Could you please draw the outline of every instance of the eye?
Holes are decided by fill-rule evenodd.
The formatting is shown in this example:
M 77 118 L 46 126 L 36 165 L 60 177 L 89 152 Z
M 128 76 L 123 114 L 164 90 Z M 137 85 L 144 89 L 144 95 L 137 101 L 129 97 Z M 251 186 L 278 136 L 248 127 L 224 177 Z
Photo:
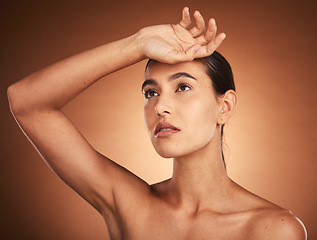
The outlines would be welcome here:
M 155 90 L 151 89 L 147 89 L 149 90 L 144 90 L 143 94 L 147 100 L 148 99 L 156 96 L 158 96 L 158 94 Z
M 178 82 L 178 87 L 176 91 L 177 92 L 182 92 L 191 90 L 191 86 L 190 85 L 186 83 L 180 82 L 179 84 Z

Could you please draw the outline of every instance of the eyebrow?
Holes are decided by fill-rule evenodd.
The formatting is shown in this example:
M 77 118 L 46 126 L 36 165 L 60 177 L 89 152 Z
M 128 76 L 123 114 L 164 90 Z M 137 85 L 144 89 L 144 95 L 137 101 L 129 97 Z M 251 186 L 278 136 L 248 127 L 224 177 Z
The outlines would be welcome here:
M 189 74 L 185 72 L 180 72 L 176 73 L 172 75 L 168 78 L 168 82 L 169 81 L 175 80 L 179 78 L 184 77 L 192 79 L 197 80 L 196 78 Z M 148 79 L 143 82 L 141 90 L 142 88 L 142 90 L 148 85 L 158 85 L 157 81 L 156 81 L 152 79 Z
M 183 77 L 191 78 L 192 79 L 197 80 L 196 78 L 189 74 L 185 72 L 179 72 L 177 73 L 176 73 L 172 75 L 169 77 L 169 81 L 177 79 Z

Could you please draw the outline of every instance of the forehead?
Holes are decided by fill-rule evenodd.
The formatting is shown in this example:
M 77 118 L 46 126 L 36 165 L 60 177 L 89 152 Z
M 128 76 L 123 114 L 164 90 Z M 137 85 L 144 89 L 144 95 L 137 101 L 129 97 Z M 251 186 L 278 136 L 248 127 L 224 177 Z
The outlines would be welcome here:
M 173 75 L 173 74 L 181 72 L 187 73 L 191 75 L 197 79 L 205 78 L 209 76 L 206 73 L 204 65 L 200 62 L 198 61 L 194 61 L 182 63 L 174 64 L 167 64 L 158 62 L 154 60 L 151 60 L 145 72 L 144 76 L 144 80 L 151 79 L 159 80 L 162 79 L 166 79 Z

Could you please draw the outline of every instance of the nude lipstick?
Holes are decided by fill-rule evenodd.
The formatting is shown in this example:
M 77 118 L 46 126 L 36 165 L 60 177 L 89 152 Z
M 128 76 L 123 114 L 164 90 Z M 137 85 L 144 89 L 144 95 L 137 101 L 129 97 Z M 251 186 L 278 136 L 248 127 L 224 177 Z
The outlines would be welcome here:
M 155 130 L 155 137 L 168 137 L 172 135 L 181 131 L 180 129 L 176 127 L 169 123 L 165 122 L 161 122 L 157 124 Z

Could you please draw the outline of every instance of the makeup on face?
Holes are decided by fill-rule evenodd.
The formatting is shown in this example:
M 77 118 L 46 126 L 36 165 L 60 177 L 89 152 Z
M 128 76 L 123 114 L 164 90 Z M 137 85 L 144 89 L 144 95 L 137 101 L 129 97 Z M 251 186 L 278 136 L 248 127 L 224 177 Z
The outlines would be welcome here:
M 156 125 L 155 132 L 155 137 L 159 137 L 157 138 L 164 137 L 168 137 L 181 131 L 182 130 L 178 128 L 167 122 L 160 122 Z
M 188 78 L 192 79 L 197 80 L 197 79 L 188 73 L 184 72 L 180 72 L 176 73 L 170 76 L 168 79 L 169 82 L 173 80 L 175 80 L 181 78 Z M 145 93 L 146 86 L 151 85 L 158 86 L 158 82 L 156 80 L 152 79 L 147 79 L 143 82 L 142 87 L 142 91 L 144 95 Z

